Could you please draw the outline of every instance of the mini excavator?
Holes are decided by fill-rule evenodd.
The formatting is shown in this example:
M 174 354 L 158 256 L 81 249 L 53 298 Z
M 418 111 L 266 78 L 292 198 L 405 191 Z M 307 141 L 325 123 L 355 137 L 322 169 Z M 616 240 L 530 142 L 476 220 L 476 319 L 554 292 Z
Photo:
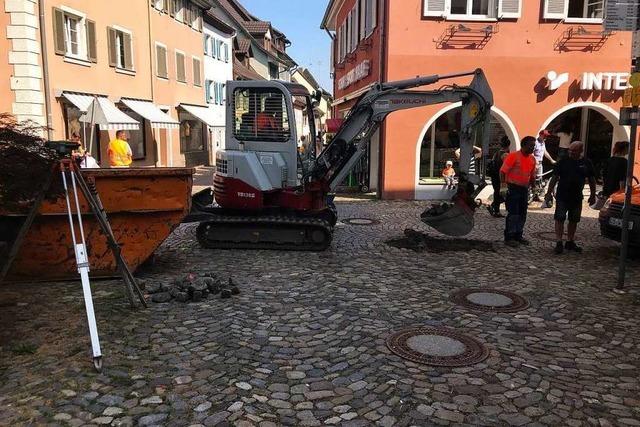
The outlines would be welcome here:
M 490 111 L 493 101 L 492 91 L 481 69 L 470 72 L 428 76 L 393 82 L 378 83 L 361 96 L 345 118 L 331 142 L 320 153 L 315 150 L 314 105 L 319 99 L 319 94 L 311 94 L 302 85 L 279 81 L 229 81 L 226 88 L 227 106 L 225 148 L 216 152 L 216 170 L 213 187 L 194 195 L 191 214 L 187 222 L 199 222 L 196 233 L 199 243 L 206 248 L 242 248 L 322 251 L 330 245 L 337 214 L 331 194 L 348 175 L 368 149 L 369 141 L 389 113 L 441 103 L 461 103 L 460 156 L 457 191 L 450 202 L 433 205 L 422 213 L 421 220 L 441 233 L 453 236 L 467 235 L 474 226 L 473 214 L 477 206 L 476 197 L 486 184 L 484 175 L 468 173 L 474 144 L 483 147 L 483 157 L 488 153 Z M 460 77 L 473 77 L 468 86 L 450 84 L 431 90 L 415 90 L 421 87 Z M 312 140 L 304 154 L 297 147 L 302 135 Z M 309 119 L 305 121 L 300 112 Z

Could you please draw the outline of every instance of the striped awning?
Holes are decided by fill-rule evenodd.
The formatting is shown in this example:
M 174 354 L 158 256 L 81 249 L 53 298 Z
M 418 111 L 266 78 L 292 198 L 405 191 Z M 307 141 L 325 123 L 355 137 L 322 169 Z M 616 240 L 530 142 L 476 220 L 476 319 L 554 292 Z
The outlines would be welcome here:
M 187 104 L 180 104 L 180 107 L 204 123 L 209 126 L 215 126 L 216 124 L 215 118 L 212 110 L 207 107 L 191 105 Z
M 150 122 L 152 127 L 157 128 L 168 129 L 179 128 L 180 122 L 159 109 L 156 105 L 149 101 L 132 99 L 126 98 L 122 98 L 120 102 Z
M 84 114 L 80 117 L 80 121 L 86 123 L 91 123 L 92 121 L 99 126 L 101 130 L 139 130 L 139 122 L 127 115 L 116 107 L 108 98 L 102 96 L 65 92 L 61 95 L 78 108 Z

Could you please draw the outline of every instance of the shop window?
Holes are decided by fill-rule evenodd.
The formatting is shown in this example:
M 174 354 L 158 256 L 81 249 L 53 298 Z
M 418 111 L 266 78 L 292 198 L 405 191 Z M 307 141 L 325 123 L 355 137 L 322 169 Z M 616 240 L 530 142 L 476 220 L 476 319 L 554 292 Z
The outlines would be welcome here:
M 289 116 L 286 99 L 280 91 L 249 88 L 237 89 L 234 93 L 234 108 L 236 120 L 236 125 L 234 129 L 234 136 L 241 141 L 258 141 L 285 142 L 290 139 Z
M 109 66 L 125 70 L 133 71 L 133 50 L 131 33 L 125 31 L 114 27 L 108 27 Z
M 128 109 L 122 109 L 126 114 L 140 123 L 139 129 L 135 130 L 128 130 L 129 138 L 128 142 L 132 151 L 133 160 L 144 160 L 146 157 L 146 122 L 145 118 L 136 113 L 132 110 Z
M 89 150 L 91 147 L 91 154 L 99 163 L 100 161 L 101 153 L 99 141 L 100 141 L 100 130 L 98 125 L 95 125 L 94 130 L 94 137 L 92 146 L 89 148 L 89 142 L 91 135 L 91 127 L 90 123 L 86 123 L 79 120 L 83 114 L 77 107 L 71 104 L 63 103 L 65 124 L 66 140 L 75 141 L 81 144 L 85 149 Z
M 420 184 L 442 184 L 443 181 L 441 175 L 447 161 L 452 161 L 457 175 L 461 169 L 454 153 L 460 146 L 461 108 L 459 107 L 448 111 L 437 118 L 434 124 L 430 126 L 423 139 L 420 152 Z M 499 141 L 506 133 L 500 123 L 492 115 L 490 126 L 490 141 L 488 159 L 499 149 Z
M 69 58 L 93 62 L 97 62 L 96 29 L 95 22 L 87 19 L 84 14 L 66 9 L 53 8 L 53 17 L 54 45 L 55 53 Z
M 185 153 L 201 151 L 205 150 L 205 141 L 206 133 L 204 127 L 204 123 L 199 120 L 195 119 L 190 115 L 185 113 L 180 113 L 179 117 L 180 121 L 180 144 L 181 152 Z

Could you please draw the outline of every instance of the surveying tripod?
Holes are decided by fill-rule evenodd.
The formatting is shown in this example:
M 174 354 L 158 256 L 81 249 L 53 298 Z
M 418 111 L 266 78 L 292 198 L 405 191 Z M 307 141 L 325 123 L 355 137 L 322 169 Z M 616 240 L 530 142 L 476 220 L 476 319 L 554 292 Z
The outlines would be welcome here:
M 142 306 L 147 307 L 145 299 L 121 253 L 121 249 L 115 238 L 94 183 L 86 181 L 80 172 L 77 164 L 73 158 L 66 158 L 59 161 L 59 166 L 66 198 L 67 211 L 77 266 L 81 279 L 93 354 L 94 367 L 100 372 L 102 368 L 102 357 L 96 323 L 89 278 L 89 262 L 84 233 L 81 208 L 78 195 L 78 186 L 100 227 L 102 232 L 107 239 L 108 245 L 114 256 L 118 270 L 123 279 L 125 287 L 125 293 L 132 307 L 136 307 L 134 299 L 136 294 Z M 75 220 L 71 204 L 70 189 L 76 208 Z M 76 221 L 79 232 L 79 236 L 76 235 Z

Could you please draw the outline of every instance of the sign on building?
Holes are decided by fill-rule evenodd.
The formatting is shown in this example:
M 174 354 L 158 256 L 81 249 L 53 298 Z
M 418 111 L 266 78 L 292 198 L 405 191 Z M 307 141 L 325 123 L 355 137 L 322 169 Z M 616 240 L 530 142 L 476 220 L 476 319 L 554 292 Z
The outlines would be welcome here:
M 605 30 L 610 31 L 635 31 L 640 29 L 640 0 L 608 0 L 606 3 L 604 26 Z
M 342 90 L 358 81 L 362 80 L 370 74 L 370 60 L 364 60 L 351 70 L 344 76 L 338 80 L 338 89 Z

